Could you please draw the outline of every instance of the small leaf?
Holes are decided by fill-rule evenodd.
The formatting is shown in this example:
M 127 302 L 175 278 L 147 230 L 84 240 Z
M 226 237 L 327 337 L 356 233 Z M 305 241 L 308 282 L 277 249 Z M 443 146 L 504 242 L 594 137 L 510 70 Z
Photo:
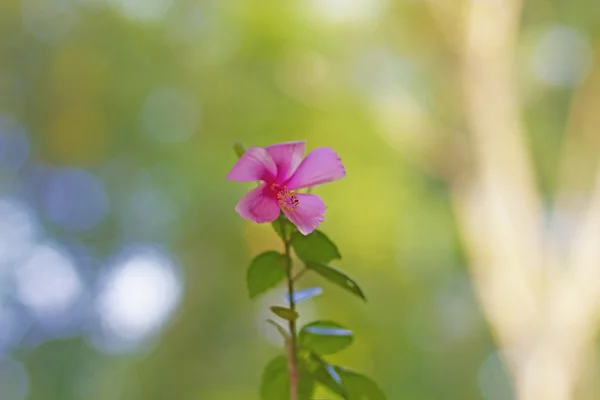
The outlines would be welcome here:
M 318 287 L 313 287 L 305 289 L 294 291 L 293 297 L 295 304 L 300 302 L 319 295 L 322 294 L 322 288 Z M 289 303 L 289 294 L 284 295 L 284 300 Z
M 287 367 L 287 360 L 285 356 L 279 356 L 268 363 L 263 372 L 261 380 L 260 391 L 260 396 L 261 400 L 290 400 L 289 385 L 289 379 Z M 311 400 L 315 384 L 314 380 L 305 368 L 299 365 L 300 378 L 298 394 L 298 400 Z
M 336 284 L 341 287 L 351 292 L 365 301 L 367 300 L 364 294 L 356 281 L 348 276 L 346 274 L 335 268 L 321 263 L 311 262 L 307 262 L 306 267 L 315 272 L 319 274 L 331 282 Z
M 341 259 L 341 256 L 336 246 L 325 234 L 318 230 L 315 230 L 314 232 L 306 236 L 299 233 L 294 233 L 290 242 L 298 258 L 306 262 L 311 261 L 321 263 L 327 263 L 335 259 Z
M 250 298 L 254 298 L 261 293 L 275 286 L 286 277 L 286 259 L 284 255 L 274 251 L 267 251 L 256 256 L 252 261 L 247 272 L 247 287 Z
M 293 321 L 297 319 L 299 315 L 296 311 L 292 310 L 289 308 L 278 306 L 274 306 L 270 307 L 270 309 L 273 313 L 281 318 L 286 320 L 289 321 Z
M 238 157 L 239 158 L 241 158 L 244 154 L 246 151 L 246 149 L 244 145 L 240 142 L 235 142 L 233 147 L 234 149 L 234 151 Z
M 320 355 L 327 355 L 336 353 L 351 345 L 353 341 L 353 332 L 332 321 L 315 321 L 304 326 L 299 333 L 299 340 L 300 346 L 311 350 Z
M 287 241 L 290 236 L 295 230 L 295 225 L 288 220 L 284 214 L 280 214 L 279 218 L 272 222 L 272 226 L 278 235 L 282 240 Z
M 374 381 L 367 377 L 354 371 L 341 367 L 335 367 L 335 369 L 341 378 L 342 383 L 348 395 L 347 400 L 387 400 L 386 396 L 380 388 Z
M 347 395 L 340 376 L 334 366 L 330 365 L 317 355 L 315 353 L 311 353 L 305 358 L 304 362 L 311 375 L 315 380 L 339 395 L 346 399 Z
M 287 330 L 280 325 L 280 324 L 275 321 L 271 319 L 267 319 L 266 322 L 274 326 L 286 342 L 289 340 L 290 340 L 290 336 Z

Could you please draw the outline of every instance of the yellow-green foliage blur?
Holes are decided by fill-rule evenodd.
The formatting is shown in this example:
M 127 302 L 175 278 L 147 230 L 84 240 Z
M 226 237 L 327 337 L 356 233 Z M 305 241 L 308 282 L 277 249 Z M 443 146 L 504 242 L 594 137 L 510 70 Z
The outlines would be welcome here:
M 302 285 L 323 284 L 324 294 L 300 305 L 301 321 L 332 318 L 355 332 L 355 345 L 329 359 L 364 372 L 378 382 L 390 400 L 506 400 L 514 398 L 515 386 L 498 349 L 513 339 L 502 334 L 503 320 L 491 326 L 474 279 L 480 276 L 466 252 L 453 204 L 454 188 L 476 171 L 478 141 L 470 138 L 480 126 L 469 98 L 469 78 L 477 91 L 478 68 L 470 78 L 464 71 L 471 20 L 469 0 L 284 0 L 263 2 L 243 0 L 0 0 L 0 400 L 257 400 L 261 368 L 282 350 L 276 331 L 267 322 L 268 306 L 284 302 L 282 286 L 250 302 L 245 287 L 246 265 L 261 251 L 282 247 L 271 227 L 245 221 L 233 210 L 237 202 L 254 185 L 224 180 L 236 158 L 233 142 L 259 146 L 304 139 L 309 149 L 330 145 L 341 157 L 348 173 L 344 179 L 315 189 L 328 205 L 321 229 L 338 244 L 343 259 L 335 264 L 360 282 L 369 302 L 365 303 L 307 273 Z M 566 1 L 524 1 L 512 30 L 512 56 L 521 128 L 542 202 L 549 203 L 559 181 L 561 145 L 573 118 L 573 97 L 600 106 L 597 55 L 600 31 L 600 3 L 596 0 Z M 585 174 L 598 155 L 599 124 L 576 143 L 586 155 L 574 176 Z M 478 103 L 482 111 L 505 107 L 502 98 L 486 98 Z M 316 399 L 335 399 L 333 394 L 321 389 Z M 560 242 L 569 221 L 551 237 Z M 473 63 L 487 65 L 485 53 Z M 490 34 L 491 51 L 498 45 Z

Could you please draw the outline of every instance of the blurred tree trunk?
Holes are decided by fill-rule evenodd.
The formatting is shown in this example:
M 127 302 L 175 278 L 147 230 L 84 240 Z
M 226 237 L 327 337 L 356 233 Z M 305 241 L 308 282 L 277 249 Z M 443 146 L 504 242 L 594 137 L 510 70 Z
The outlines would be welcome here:
M 465 2 L 465 30 L 460 50 L 466 115 L 470 136 L 470 151 L 474 159 L 474 170 L 453 182 L 453 202 L 471 265 L 473 279 L 483 308 L 513 378 L 516 398 L 522 400 L 559 400 L 592 398 L 580 376 L 594 365 L 594 342 L 598 321 L 600 298 L 600 172 L 585 211 L 580 214 L 578 229 L 567 251 L 562 253 L 557 243 L 550 242 L 544 219 L 545 212 L 538 192 L 519 114 L 520 106 L 514 71 L 516 45 L 522 4 L 519 0 L 482 0 Z

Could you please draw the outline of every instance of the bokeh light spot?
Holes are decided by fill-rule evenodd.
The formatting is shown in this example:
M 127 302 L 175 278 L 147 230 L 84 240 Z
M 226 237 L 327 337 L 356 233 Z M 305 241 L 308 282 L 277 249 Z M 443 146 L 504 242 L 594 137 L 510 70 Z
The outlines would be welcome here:
M 3 328 L 0 331 L 0 356 L 4 350 L 12 344 L 13 332 L 15 329 L 16 321 L 17 317 L 15 312 L 11 309 L 0 303 L 0 326 Z
M 589 69 L 592 57 L 592 50 L 589 43 L 579 30 L 565 26 L 555 26 L 546 30 L 542 35 L 532 53 L 532 69 L 535 78 L 544 83 L 549 85 L 563 87 L 570 87 L 575 85 L 580 82 Z
M 173 2 L 172 0 L 106 0 L 116 6 L 119 11 L 125 16 L 134 20 L 147 21 L 157 21 L 162 19 L 166 14 L 170 8 Z
M 65 251 L 52 244 L 41 244 L 35 246 L 28 257 L 24 261 L 15 271 L 15 280 L 18 297 L 23 303 L 41 317 L 55 316 L 65 313 L 76 303 L 83 289 L 82 283 L 73 260 Z
M 42 206 L 45 216 L 63 229 L 75 232 L 80 232 L 92 229 L 102 222 L 109 212 L 109 201 L 102 184 L 96 177 L 81 169 L 61 168 L 50 176 L 44 187 L 42 202 Z
M 31 324 L 30 318 L 28 318 L 12 303 L 0 297 L 0 358 L 11 351 L 13 346 L 20 342 L 25 334 L 28 330 Z
M 43 1 L 35 0 L 21 0 L 21 4 L 23 24 L 27 31 L 35 37 L 36 39 L 46 43 L 53 43 L 61 39 L 69 33 L 76 21 L 76 11 L 73 6 L 73 2 L 61 0 L 47 0 Z
M 145 182 L 139 182 L 131 189 L 131 195 L 125 199 L 125 204 L 123 205 L 121 218 L 123 225 L 123 229 L 127 237 L 142 237 L 148 240 L 155 239 L 153 240 L 164 239 L 170 231 L 169 229 L 178 216 L 178 211 L 171 196 L 165 191 L 158 187 Z
M 21 203 L 7 199 L 0 199 L 0 281 L 8 265 L 14 262 L 24 255 L 29 248 L 33 245 L 37 235 L 37 225 L 33 216 Z
M 179 300 L 181 293 L 181 283 L 174 270 L 173 262 L 164 254 L 153 248 L 140 247 L 133 250 L 116 263 L 106 276 L 100 292 L 96 300 L 96 308 L 106 334 L 113 337 L 118 342 L 135 343 L 150 336 L 164 324 L 174 310 Z

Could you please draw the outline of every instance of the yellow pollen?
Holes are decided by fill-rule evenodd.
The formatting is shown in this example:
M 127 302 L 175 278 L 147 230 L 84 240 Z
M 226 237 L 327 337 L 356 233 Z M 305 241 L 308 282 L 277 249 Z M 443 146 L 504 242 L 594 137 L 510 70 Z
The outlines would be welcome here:
M 293 211 L 299 206 L 299 201 L 297 195 L 284 187 L 284 188 L 277 193 L 278 202 L 281 208 L 287 211 Z

